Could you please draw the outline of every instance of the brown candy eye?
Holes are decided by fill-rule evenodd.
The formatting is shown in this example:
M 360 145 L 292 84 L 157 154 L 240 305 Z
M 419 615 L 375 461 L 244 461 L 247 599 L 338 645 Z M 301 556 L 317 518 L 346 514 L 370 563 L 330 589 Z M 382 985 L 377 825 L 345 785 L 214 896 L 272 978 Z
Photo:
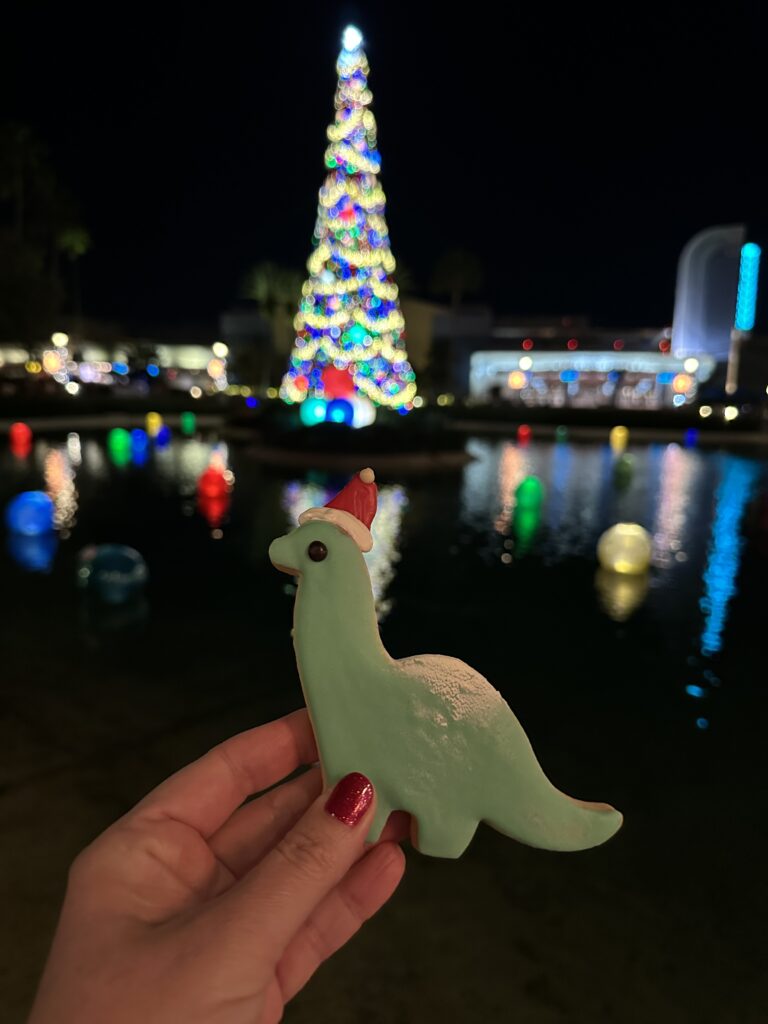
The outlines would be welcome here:
M 308 547 L 308 554 L 311 560 L 318 562 L 322 561 L 328 556 L 328 550 L 325 544 L 319 541 L 312 541 Z

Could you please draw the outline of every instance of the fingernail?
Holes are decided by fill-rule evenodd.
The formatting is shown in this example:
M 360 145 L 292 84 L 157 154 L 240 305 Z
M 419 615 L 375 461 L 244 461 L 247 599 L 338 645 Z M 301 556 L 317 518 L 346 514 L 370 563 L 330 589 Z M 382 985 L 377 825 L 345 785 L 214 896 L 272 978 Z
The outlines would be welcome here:
M 373 800 L 374 790 L 370 781 L 362 774 L 353 772 L 341 779 L 334 789 L 325 806 L 326 812 L 343 823 L 351 827 L 355 826 L 364 815 Z

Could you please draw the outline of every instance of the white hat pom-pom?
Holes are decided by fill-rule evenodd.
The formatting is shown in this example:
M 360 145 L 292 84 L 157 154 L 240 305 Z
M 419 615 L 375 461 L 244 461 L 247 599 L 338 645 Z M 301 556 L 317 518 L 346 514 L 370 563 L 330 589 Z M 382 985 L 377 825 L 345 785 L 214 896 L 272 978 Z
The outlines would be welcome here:
M 373 470 L 369 467 L 364 469 L 359 473 L 359 477 L 363 483 L 369 484 L 373 483 L 375 479 L 375 475 Z

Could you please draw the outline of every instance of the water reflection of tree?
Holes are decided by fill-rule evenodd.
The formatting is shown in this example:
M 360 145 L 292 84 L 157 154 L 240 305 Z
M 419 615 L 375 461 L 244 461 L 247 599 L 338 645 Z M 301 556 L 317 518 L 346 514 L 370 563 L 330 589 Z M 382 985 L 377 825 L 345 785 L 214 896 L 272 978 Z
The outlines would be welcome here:
M 378 621 L 383 621 L 392 609 L 392 601 L 385 596 L 395 574 L 400 555 L 398 547 L 402 518 L 407 502 L 405 490 L 396 484 L 379 487 L 377 512 L 372 525 L 373 549 L 364 555 L 371 579 Z M 293 481 L 284 486 L 283 506 L 289 517 L 289 524 L 292 529 L 297 525 L 299 515 L 308 508 L 324 506 L 338 491 L 321 483 Z

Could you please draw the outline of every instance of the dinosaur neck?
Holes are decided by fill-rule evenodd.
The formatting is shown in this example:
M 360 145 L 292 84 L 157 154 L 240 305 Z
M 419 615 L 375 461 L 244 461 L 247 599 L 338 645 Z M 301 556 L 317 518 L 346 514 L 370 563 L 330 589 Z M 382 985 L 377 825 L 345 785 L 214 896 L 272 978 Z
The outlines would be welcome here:
M 342 691 L 351 696 L 363 685 L 362 680 L 370 676 L 370 670 L 392 663 L 379 635 L 370 580 L 364 561 L 361 556 L 354 572 L 347 571 L 342 579 L 336 580 L 319 576 L 314 579 L 302 577 L 299 582 L 294 615 L 294 642 L 299 670 L 307 701 L 314 703 L 327 692 L 332 692 L 335 705 Z

